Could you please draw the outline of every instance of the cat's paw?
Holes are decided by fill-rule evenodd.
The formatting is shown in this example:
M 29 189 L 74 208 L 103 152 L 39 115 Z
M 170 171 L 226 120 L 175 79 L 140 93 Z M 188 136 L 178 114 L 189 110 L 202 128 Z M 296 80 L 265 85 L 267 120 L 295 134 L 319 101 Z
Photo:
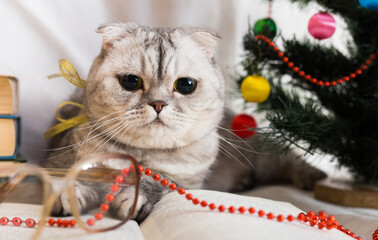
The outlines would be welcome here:
M 142 179 L 140 185 L 138 197 L 135 209 L 132 215 L 132 219 L 135 219 L 140 224 L 149 214 L 152 210 L 155 203 L 160 200 L 164 192 L 161 186 L 155 182 L 145 181 L 147 180 Z M 121 190 L 119 194 L 116 195 L 114 200 L 111 202 L 110 206 L 113 213 L 120 219 L 125 219 L 128 215 L 133 206 L 135 198 L 135 186 L 130 186 Z
M 292 176 L 292 181 L 294 185 L 302 189 L 307 190 L 313 190 L 316 182 L 323 179 L 327 177 L 327 174 L 320 170 L 314 167 L 307 165 L 306 166 L 300 167 L 297 170 Z
M 75 189 L 78 204 L 77 205 L 79 209 L 78 209 L 81 213 L 93 207 L 98 201 L 99 197 L 97 192 L 86 186 L 80 184 L 76 184 Z M 72 214 L 72 210 L 69 201 L 69 194 L 65 191 L 59 196 L 58 197 L 55 202 L 51 214 L 54 216 L 71 216 Z

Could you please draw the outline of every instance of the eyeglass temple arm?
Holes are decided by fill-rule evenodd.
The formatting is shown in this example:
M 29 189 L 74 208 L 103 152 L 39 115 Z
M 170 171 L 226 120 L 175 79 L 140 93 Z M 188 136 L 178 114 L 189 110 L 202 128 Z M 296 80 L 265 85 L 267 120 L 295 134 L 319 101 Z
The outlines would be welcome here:
M 4 201 L 4 200 L 9 194 L 15 186 L 25 178 L 26 174 L 24 173 L 20 173 L 10 177 L 0 188 L 0 203 Z

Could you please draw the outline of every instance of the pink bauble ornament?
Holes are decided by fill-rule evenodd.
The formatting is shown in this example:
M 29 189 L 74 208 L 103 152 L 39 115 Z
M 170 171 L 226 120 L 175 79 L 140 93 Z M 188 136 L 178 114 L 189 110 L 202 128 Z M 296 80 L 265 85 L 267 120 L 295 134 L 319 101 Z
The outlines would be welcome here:
M 336 29 L 336 23 L 333 17 L 329 14 L 324 12 L 320 12 L 312 16 L 309 22 L 308 26 L 308 30 L 311 35 L 315 38 L 320 40 L 325 39 L 331 37 L 334 33 Z
M 257 131 L 252 129 L 256 129 L 257 125 L 256 120 L 251 116 L 247 114 L 238 114 L 233 118 L 231 126 L 232 128 L 233 133 L 239 137 L 244 139 L 253 136 L 255 133 Z

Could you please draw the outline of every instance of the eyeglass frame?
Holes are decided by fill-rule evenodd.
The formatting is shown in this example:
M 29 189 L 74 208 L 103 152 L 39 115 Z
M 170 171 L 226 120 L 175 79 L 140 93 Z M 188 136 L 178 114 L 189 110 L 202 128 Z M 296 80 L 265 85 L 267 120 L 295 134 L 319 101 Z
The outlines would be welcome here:
M 40 236 L 47 222 L 46 220 L 50 215 L 55 202 L 62 193 L 66 191 L 70 197 L 68 199 L 71 210 L 72 216 L 76 219 L 79 226 L 86 231 L 91 233 L 102 232 L 113 230 L 121 226 L 131 219 L 136 207 L 138 199 L 141 174 L 139 170 L 139 165 L 136 159 L 130 155 L 122 153 L 102 153 L 88 157 L 75 164 L 69 169 L 62 179 L 62 181 L 66 183 L 65 186 L 55 191 L 52 186 L 53 182 L 47 170 L 41 167 L 32 164 L 28 164 L 21 166 L 11 166 L 6 168 L 0 169 L 0 172 L 10 171 L 15 173 L 0 187 L 0 205 L 16 185 L 22 181 L 26 176 L 37 176 L 42 182 L 43 189 L 42 200 L 43 207 L 40 221 L 36 230 L 31 239 L 32 240 L 37 240 Z M 130 209 L 127 217 L 119 223 L 113 226 L 105 228 L 96 229 L 88 227 L 82 220 L 80 216 L 81 216 L 76 200 L 74 200 L 75 192 L 75 182 L 80 179 L 75 178 L 82 169 L 85 164 L 96 163 L 100 161 L 108 160 L 110 159 L 126 159 L 130 161 L 135 168 L 136 179 L 134 184 L 135 190 L 135 196 L 133 204 Z

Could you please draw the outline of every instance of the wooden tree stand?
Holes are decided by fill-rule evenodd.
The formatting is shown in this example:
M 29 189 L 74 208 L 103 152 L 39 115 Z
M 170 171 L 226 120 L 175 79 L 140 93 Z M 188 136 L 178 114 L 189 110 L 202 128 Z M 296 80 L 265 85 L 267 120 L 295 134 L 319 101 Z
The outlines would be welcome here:
M 351 180 L 337 179 L 328 178 L 324 180 L 317 183 L 314 190 L 314 194 L 317 199 L 328 202 L 336 204 L 341 205 L 352 207 L 356 207 L 373 208 L 378 209 L 378 188 L 360 185 L 355 185 Z

